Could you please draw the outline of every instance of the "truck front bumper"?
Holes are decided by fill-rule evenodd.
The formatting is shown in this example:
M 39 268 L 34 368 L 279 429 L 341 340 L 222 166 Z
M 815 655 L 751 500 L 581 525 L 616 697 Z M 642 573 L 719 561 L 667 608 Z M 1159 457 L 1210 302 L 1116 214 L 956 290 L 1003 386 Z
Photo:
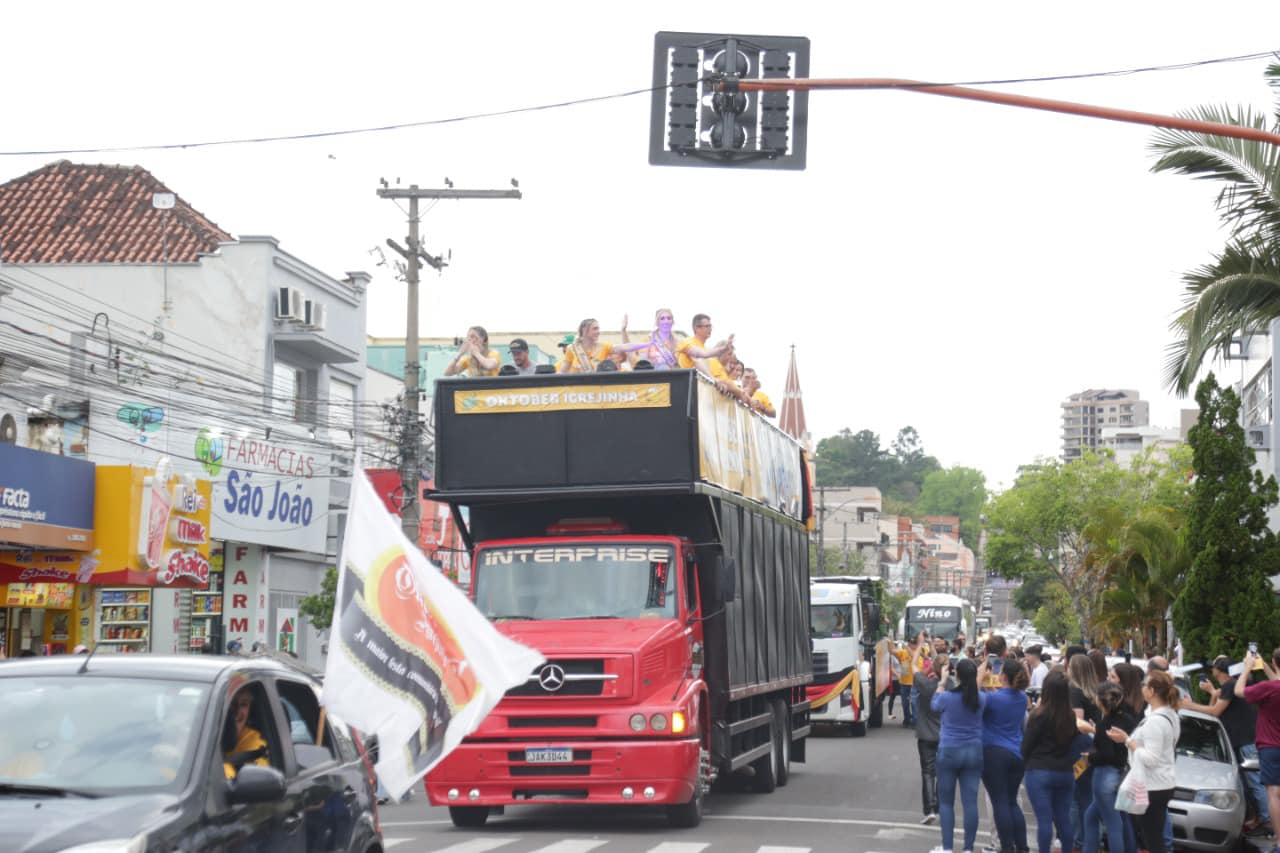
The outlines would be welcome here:
M 522 802 L 625 804 L 682 804 L 691 800 L 699 764 L 699 740 L 695 738 L 621 741 L 553 741 L 463 742 L 426 776 L 425 787 L 432 805 L 487 806 L 517 804 Z M 526 760 L 526 749 L 545 749 L 549 747 L 572 749 L 572 761 L 565 763 L 531 763 Z

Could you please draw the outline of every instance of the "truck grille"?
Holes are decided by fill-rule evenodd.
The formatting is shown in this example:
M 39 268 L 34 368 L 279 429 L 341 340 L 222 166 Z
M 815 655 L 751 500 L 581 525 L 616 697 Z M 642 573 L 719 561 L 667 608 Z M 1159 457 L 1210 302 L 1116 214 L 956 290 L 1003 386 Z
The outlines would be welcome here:
M 525 684 L 507 690 L 506 697 L 590 696 L 602 695 L 605 681 L 612 680 L 617 676 L 604 674 L 604 659 L 555 659 L 539 666 L 531 674 Z M 551 666 L 558 667 L 563 674 L 563 681 L 558 690 L 548 690 L 542 685 L 547 682 L 546 671 Z
M 552 717 L 512 717 L 508 719 L 508 727 L 513 729 L 532 728 L 593 728 L 597 726 L 597 718 L 593 716 L 556 716 Z
M 816 675 L 824 675 L 828 673 L 829 659 L 829 653 L 824 651 L 816 651 L 812 652 L 813 672 Z

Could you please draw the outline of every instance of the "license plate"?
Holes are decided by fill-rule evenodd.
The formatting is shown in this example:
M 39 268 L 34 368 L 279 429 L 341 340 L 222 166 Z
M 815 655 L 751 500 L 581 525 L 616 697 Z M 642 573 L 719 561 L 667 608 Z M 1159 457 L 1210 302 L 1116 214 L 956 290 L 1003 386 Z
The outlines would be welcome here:
M 571 748 L 529 748 L 525 750 L 526 763 L 537 764 L 548 764 L 571 763 L 573 759 Z

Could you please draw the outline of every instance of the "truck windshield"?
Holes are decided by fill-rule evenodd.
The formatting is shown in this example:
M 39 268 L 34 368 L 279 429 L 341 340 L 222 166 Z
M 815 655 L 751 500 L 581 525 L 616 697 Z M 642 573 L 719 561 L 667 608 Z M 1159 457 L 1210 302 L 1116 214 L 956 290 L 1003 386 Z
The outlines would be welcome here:
M 811 637 L 816 639 L 846 637 L 850 636 L 850 628 L 852 611 L 850 604 L 836 605 L 812 605 L 810 610 L 811 622 Z
M 660 545 L 613 543 L 585 543 L 483 548 L 477 554 L 474 585 L 476 606 L 491 620 L 546 620 L 604 618 L 673 618 L 677 613 L 676 574 L 672 569 L 673 548 Z

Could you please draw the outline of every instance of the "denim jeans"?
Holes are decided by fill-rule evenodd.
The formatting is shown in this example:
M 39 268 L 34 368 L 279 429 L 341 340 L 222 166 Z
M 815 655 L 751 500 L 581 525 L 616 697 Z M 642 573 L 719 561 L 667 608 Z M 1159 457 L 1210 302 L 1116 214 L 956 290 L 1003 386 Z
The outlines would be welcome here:
M 1097 853 L 1100 841 L 1099 822 L 1105 826 L 1109 853 L 1135 853 L 1136 841 L 1130 822 L 1125 814 L 1117 811 L 1115 807 L 1116 794 L 1124 771 L 1112 766 L 1098 766 L 1093 769 L 1092 790 L 1092 800 L 1083 817 L 1084 832 L 1083 853 Z
M 1020 755 L 1001 747 L 985 746 L 983 752 L 982 780 L 990 797 L 1001 850 L 1023 850 L 1028 848 L 1025 817 L 1017 799 L 1024 774 L 1024 762 Z
M 1092 781 L 1094 769 L 1091 765 L 1080 777 L 1075 779 L 1073 787 L 1073 796 L 1070 811 L 1073 833 L 1073 837 L 1077 843 L 1081 843 L 1085 837 L 1084 815 L 1089 806 L 1092 799 Z
M 1037 839 L 1039 853 L 1051 853 L 1055 826 L 1064 853 L 1070 853 L 1074 843 L 1070 815 L 1075 780 L 1072 770 L 1055 771 L 1034 769 L 1025 771 L 1025 785 L 1037 822 Z
M 955 793 L 958 782 L 964 816 L 964 850 L 973 851 L 979 823 L 978 793 L 983 767 L 983 751 L 980 743 L 939 747 L 937 762 L 938 790 L 942 849 L 953 850 L 952 846 L 955 824 Z
M 1257 810 L 1258 818 L 1265 823 L 1271 823 L 1271 818 L 1269 814 L 1269 806 L 1266 791 L 1261 782 L 1259 772 L 1241 770 L 1240 775 L 1246 796 L 1253 800 Z M 1256 744 L 1247 744 L 1241 746 L 1238 751 L 1238 760 L 1243 761 L 1249 759 L 1257 760 L 1258 756 Z
M 913 683 L 908 685 L 903 685 L 904 694 L 903 699 L 904 725 L 913 725 L 917 719 L 918 707 L 918 693 Z

